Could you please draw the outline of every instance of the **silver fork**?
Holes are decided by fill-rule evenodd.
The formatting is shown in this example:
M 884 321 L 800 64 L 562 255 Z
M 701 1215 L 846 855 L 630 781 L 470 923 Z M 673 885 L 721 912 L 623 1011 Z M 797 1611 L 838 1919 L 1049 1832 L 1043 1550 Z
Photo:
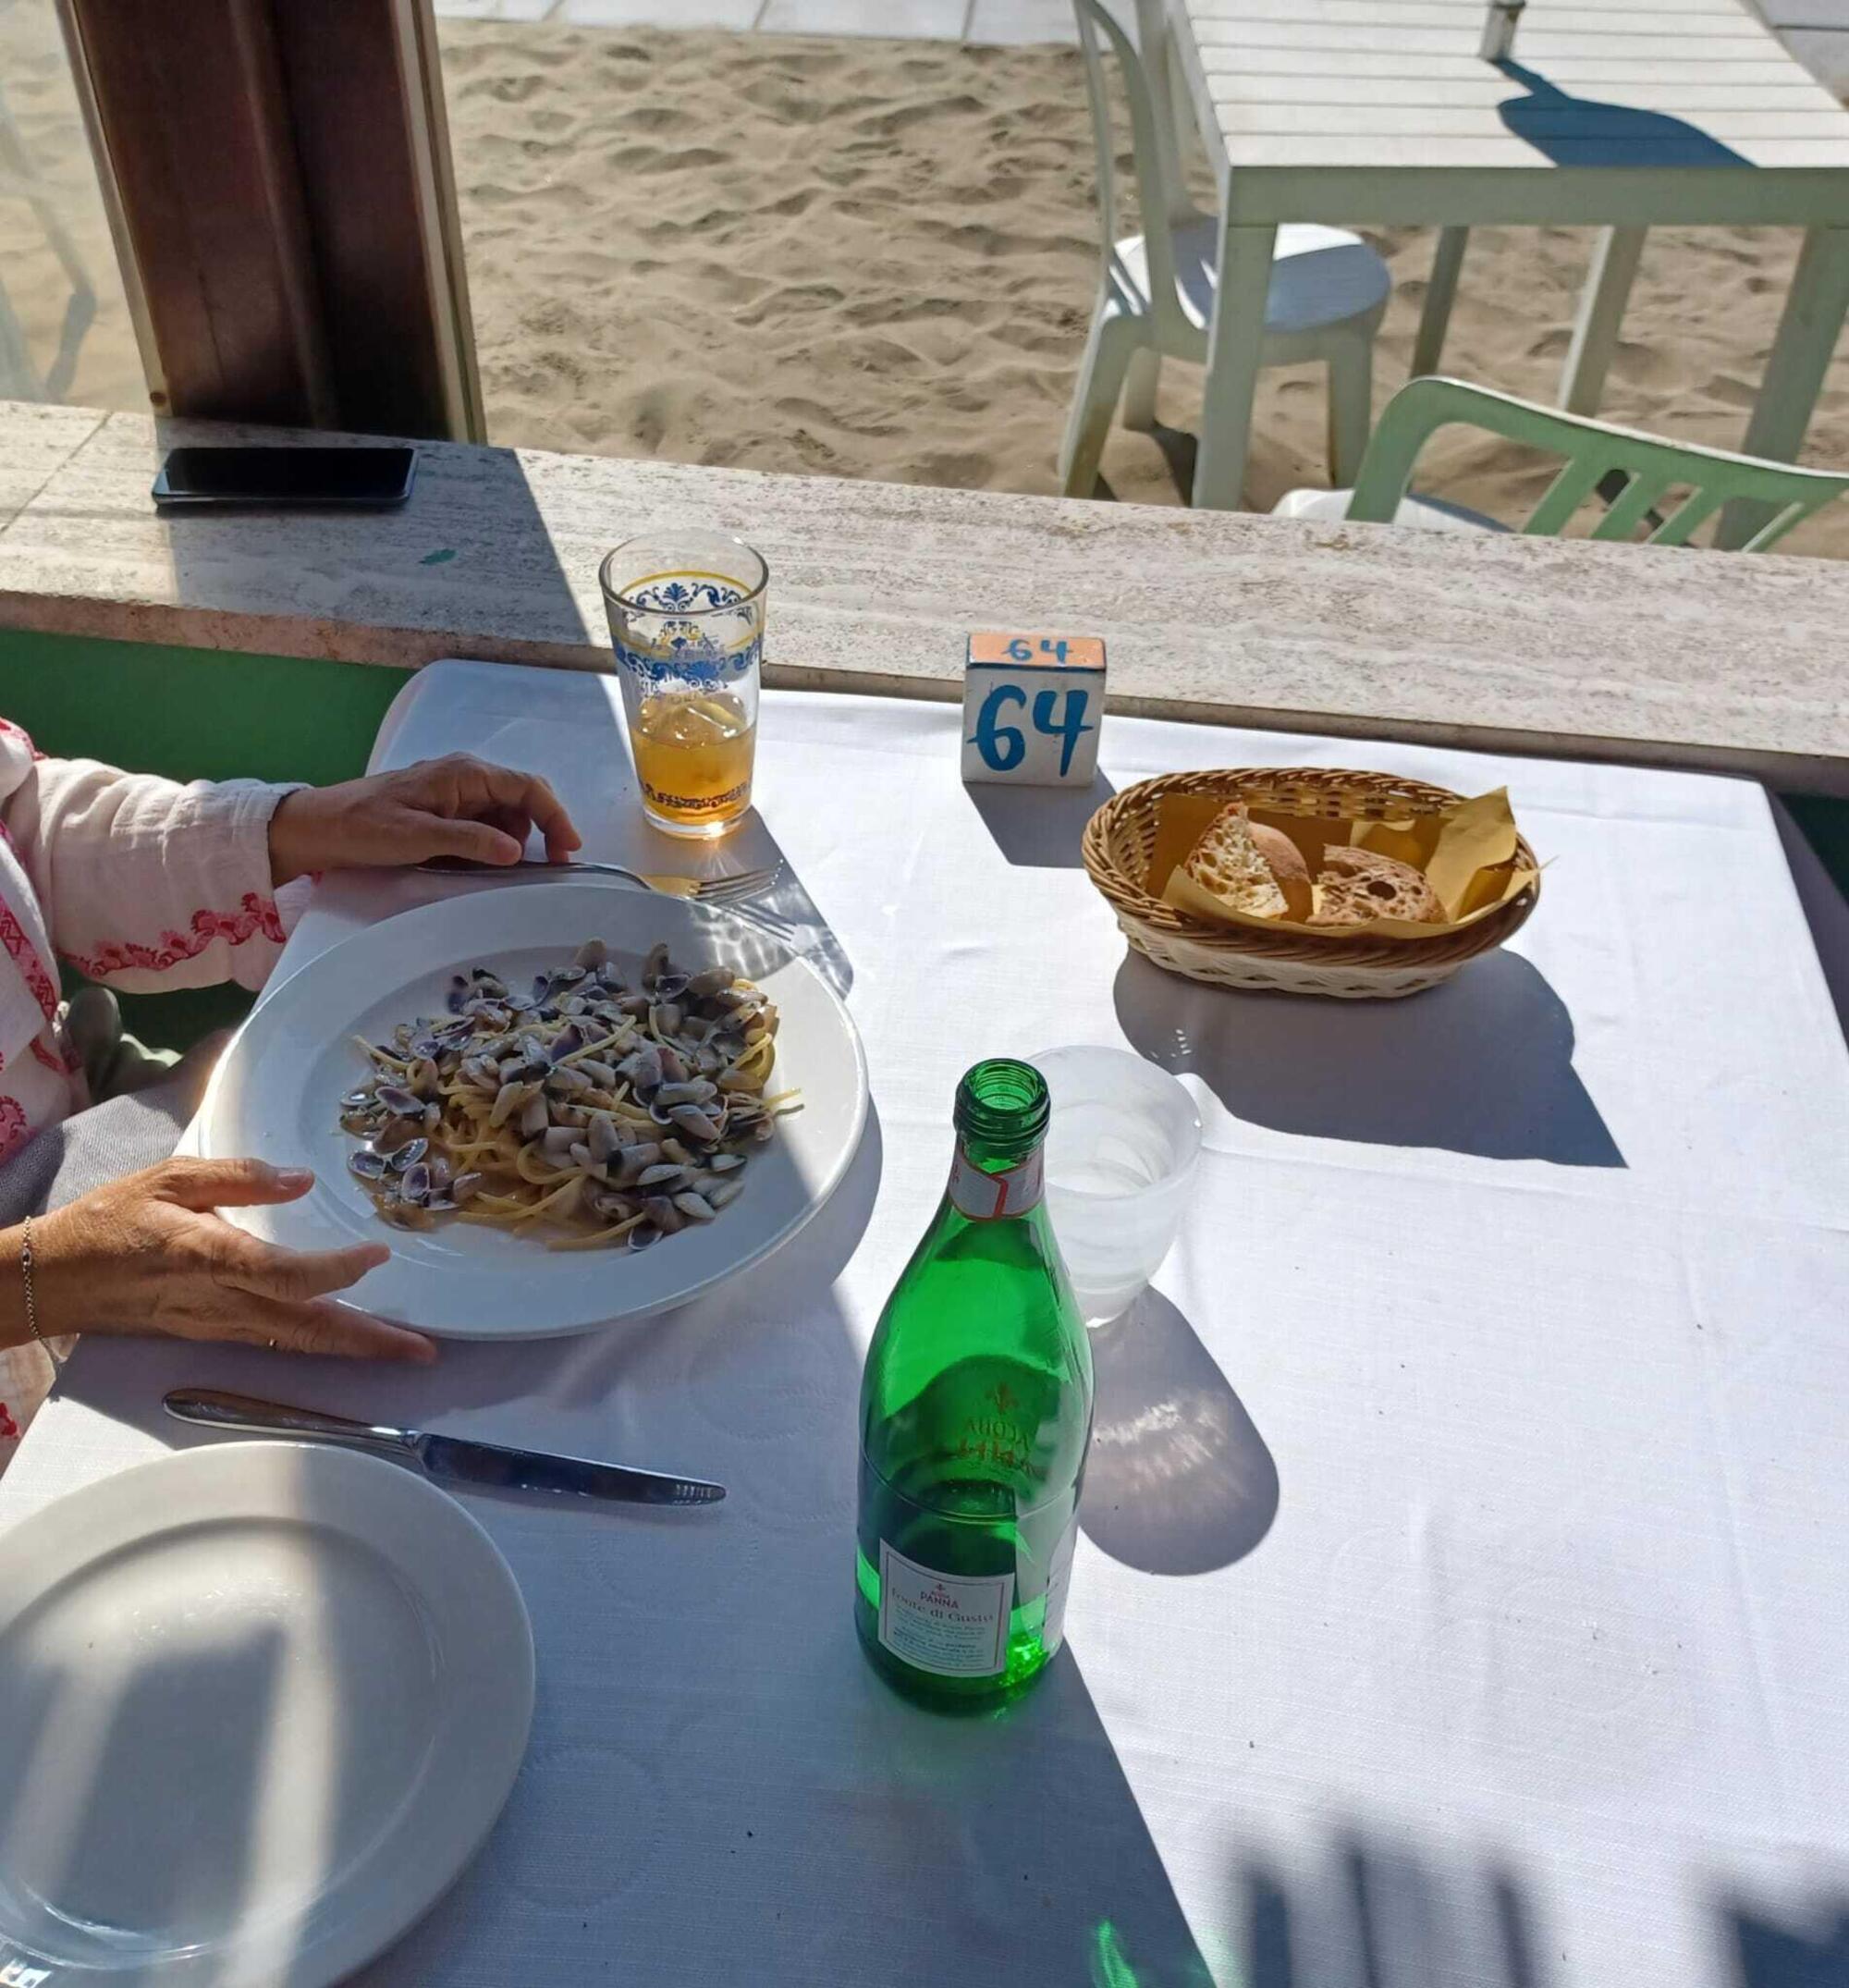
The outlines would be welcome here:
M 501 877 L 526 872 L 543 872 L 564 876 L 585 873 L 623 877 L 657 893 L 714 905 L 733 904 L 756 895 L 769 887 L 781 873 L 781 864 L 704 878 L 642 874 L 620 865 L 593 861 L 551 862 L 527 859 L 515 865 L 499 865 L 462 859 L 436 859 L 415 865 L 420 872 L 442 876 L 459 875 Z

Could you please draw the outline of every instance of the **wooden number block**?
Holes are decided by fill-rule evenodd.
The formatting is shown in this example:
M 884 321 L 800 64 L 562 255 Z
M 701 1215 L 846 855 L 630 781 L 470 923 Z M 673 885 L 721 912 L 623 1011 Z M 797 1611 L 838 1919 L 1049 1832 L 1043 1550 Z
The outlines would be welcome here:
M 1105 645 L 1099 638 L 985 632 L 970 636 L 966 669 L 961 771 L 964 781 L 1088 787 L 1095 777 L 1106 688 Z

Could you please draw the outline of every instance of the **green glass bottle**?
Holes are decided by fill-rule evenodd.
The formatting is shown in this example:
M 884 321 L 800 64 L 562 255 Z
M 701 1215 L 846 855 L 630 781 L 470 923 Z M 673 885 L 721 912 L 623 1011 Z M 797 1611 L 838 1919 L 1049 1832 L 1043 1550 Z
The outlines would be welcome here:
M 869 1349 L 863 1382 L 855 1626 L 876 1669 L 908 1695 L 942 1709 L 980 1709 L 1015 1695 L 1058 1651 L 1093 1410 L 1093 1375 L 1087 1338 L 1042 1198 L 1042 1149 L 1050 1107 L 1042 1075 L 1026 1062 L 990 1060 L 969 1071 L 956 1094 L 957 1154 L 947 1195 L 884 1309 Z

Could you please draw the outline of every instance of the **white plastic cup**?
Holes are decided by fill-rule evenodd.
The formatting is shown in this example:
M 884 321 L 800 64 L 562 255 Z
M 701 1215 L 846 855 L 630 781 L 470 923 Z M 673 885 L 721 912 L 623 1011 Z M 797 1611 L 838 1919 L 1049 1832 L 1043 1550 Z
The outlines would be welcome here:
M 1127 1049 L 1067 1046 L 1031 1058 L 1047 1080 L 1052 1104 L 1046 1150 L 1046 1197 L 1062 1256 L 1088 1325 L 1099 1325 L 1121 1316 L 1150 1282 L 1173 1245 L 1186 1208 L 1203 1135 L 1200 1119 L 1190 1093 L 1174 1076 Z

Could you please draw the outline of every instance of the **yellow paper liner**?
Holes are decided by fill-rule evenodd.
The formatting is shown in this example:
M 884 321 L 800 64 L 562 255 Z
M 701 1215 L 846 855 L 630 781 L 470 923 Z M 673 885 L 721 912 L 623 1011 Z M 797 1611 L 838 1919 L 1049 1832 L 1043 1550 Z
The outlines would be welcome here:
M 1262 917 L 1234 910 L 1186 874 L 1182 863 L 1229 803 L 1224 795 L 1187 794 L 1164 797 L 1145 887 L 1175 909 L 1206 922 L 1324 938 L 1420 939 L 1453 932 L 1479 921 L 1529 887 L 1537 872 L 1517 861 L 1517 833 L 1506 790 L 1495 790 L 1441 812 L 1396 823 L 1297 815 L 1253 806 L 1249 819 L 1284 832 L 1302 852 L 1314 879 L 1324 866 L 1324 853 L 1331 846 L 1361 846 L 1408 864 L 1424 873 L 1449 916 L 1441 922 L 1381 917 L 1360 925 L 1319 926 L 1280 917 Z

